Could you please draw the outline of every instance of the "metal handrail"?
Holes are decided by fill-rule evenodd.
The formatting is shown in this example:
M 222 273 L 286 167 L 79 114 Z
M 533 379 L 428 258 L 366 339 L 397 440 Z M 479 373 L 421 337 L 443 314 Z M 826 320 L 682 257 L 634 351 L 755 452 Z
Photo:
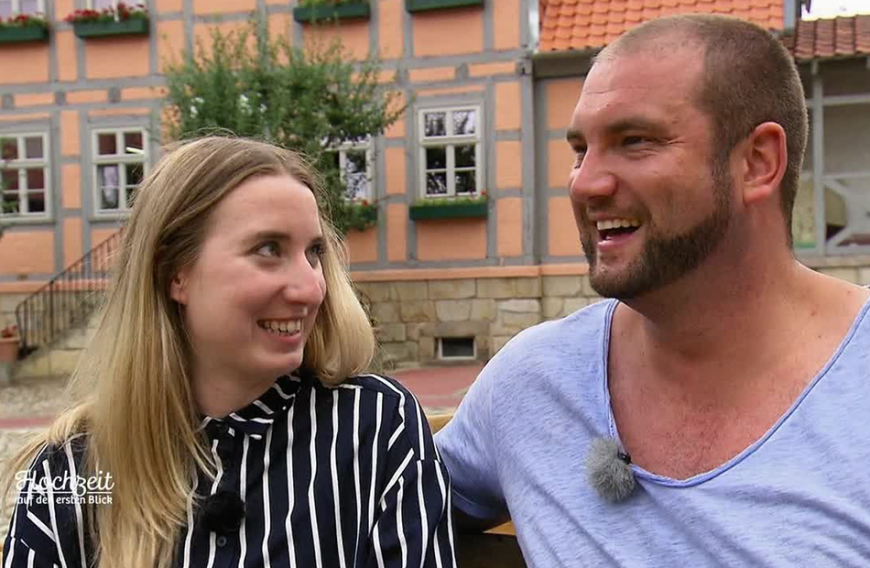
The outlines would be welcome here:
M 49 345 L 71 329 L 87 321 L 99 302 L 100 293 L 108 287 L 112 258 L 120 247 L 121 235 L 120 231 L 95 247 L 60 273 L 16 307 L 15 314 L 21 342 L 19 353 L 20 358 L 41 347 Z

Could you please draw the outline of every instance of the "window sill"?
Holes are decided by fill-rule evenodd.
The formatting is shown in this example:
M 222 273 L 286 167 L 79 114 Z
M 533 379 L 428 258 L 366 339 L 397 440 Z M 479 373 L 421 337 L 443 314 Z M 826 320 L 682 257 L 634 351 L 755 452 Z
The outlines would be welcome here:
M 0 28 L 0 44 L 26 43 L 35 42 L 43 42 L 47 40 L 48 36 L 48 29 L 40 26 L 27 26 L 25 27 L 6 27 Z
M 0 224 L 7 228 L 12 226 L 25 225 L 34 225 L 54 223 L 54 218 L 51 216 L 18 216 L 14 217 L 6 216 L 2 216 L 0 219 Z
M 124 21 L 92 22 L 73 22 L 74 32 L 76 36 L 83 39 L 105 37 L 131 35 L 149 35 L 149 19 L 145 18 L 132 18 Z
M 301 23 L 310 23 L 316 21 L 350 19 L 369 19 L 370 15 L 370 7 L 368 1 L 353 1 L 334 5 L 322 5 L 302 6 L 294 8 L 293 15 L 295 21 Z
M 411 13 L 453 8 L 480 6 L 484 6 L 484 0 L 405 0 L 406 10 Z
M 488 218 L 488 202 L 483 201 L 475 203 L 454 203 L 432 204 L 415 204 L 410 206 L 409 211 L 410 218 L 415 221 L 463 218 Z

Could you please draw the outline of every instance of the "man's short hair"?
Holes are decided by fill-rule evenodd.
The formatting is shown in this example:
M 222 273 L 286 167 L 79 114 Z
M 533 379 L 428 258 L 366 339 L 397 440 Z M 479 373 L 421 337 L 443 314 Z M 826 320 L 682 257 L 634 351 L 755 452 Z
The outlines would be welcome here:
M 714 167 L 724 167 L 734 146 L 763 122 L 775 122 L 783 127 L 787 141 L 787 167 L 779 190 L 788 241 L 792 245 L 792 216 L 807 138 L 808 119 L 803 87 L 793 59 L 781 42 L 770 33 L 754 24 L 733 17 L 698 14 L 687 14 L 661 18 L 647 22 L 627 32 L 599 53 L 596 62 L 636 53 L 664 43 L 666 47 L 699 47 L 704 50 L 704 67 L 697 95 L 698 107 L 712 119 L 714 129 L 712 138 Z

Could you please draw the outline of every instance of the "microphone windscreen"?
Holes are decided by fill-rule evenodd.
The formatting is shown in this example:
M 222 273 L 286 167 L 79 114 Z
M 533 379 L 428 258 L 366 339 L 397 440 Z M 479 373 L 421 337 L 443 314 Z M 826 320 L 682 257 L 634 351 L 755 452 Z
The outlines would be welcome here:
M 245 516 L 245 505 L 238 493 L 226 490 L 221 490 L 203 500 L 200 512 L 201 525 L 206 529 L 221 534 L 227 534 L 239 529 Z
M 630 459 L 618 441 L 612 438 L 594 438 L 591 444 L 586 461 L 588 480 L 595 491 L 604 499 L 611 502 L 618 502 L 627 498 L 633 492 L 636 482 L 635 477 L 630 465 Z

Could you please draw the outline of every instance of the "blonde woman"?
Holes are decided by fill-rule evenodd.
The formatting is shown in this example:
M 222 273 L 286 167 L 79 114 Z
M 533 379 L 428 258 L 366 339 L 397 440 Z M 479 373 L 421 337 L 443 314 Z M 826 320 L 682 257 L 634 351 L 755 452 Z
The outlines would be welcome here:
M 339 255 L 339 241 L 318 210 L 316 178 L 296 154 L 262 143 L 240 139 L 209 137 L 178 146 L 161 161 L 140 188 L 98 330 L 73 379 L 82 397 L 56 420 L 46 435 L 19 454 L 15 467 L 19 498 L 5 543 L 3 568 L 48 567 L 149 568 L 427 566 L 455 566 L 450 520 L 449 479 L 435 449 L 422 410 L 411 395 L 390 378 L 360 374 L 370 365 L 375 347 L 373 331 L 351 287 Z

